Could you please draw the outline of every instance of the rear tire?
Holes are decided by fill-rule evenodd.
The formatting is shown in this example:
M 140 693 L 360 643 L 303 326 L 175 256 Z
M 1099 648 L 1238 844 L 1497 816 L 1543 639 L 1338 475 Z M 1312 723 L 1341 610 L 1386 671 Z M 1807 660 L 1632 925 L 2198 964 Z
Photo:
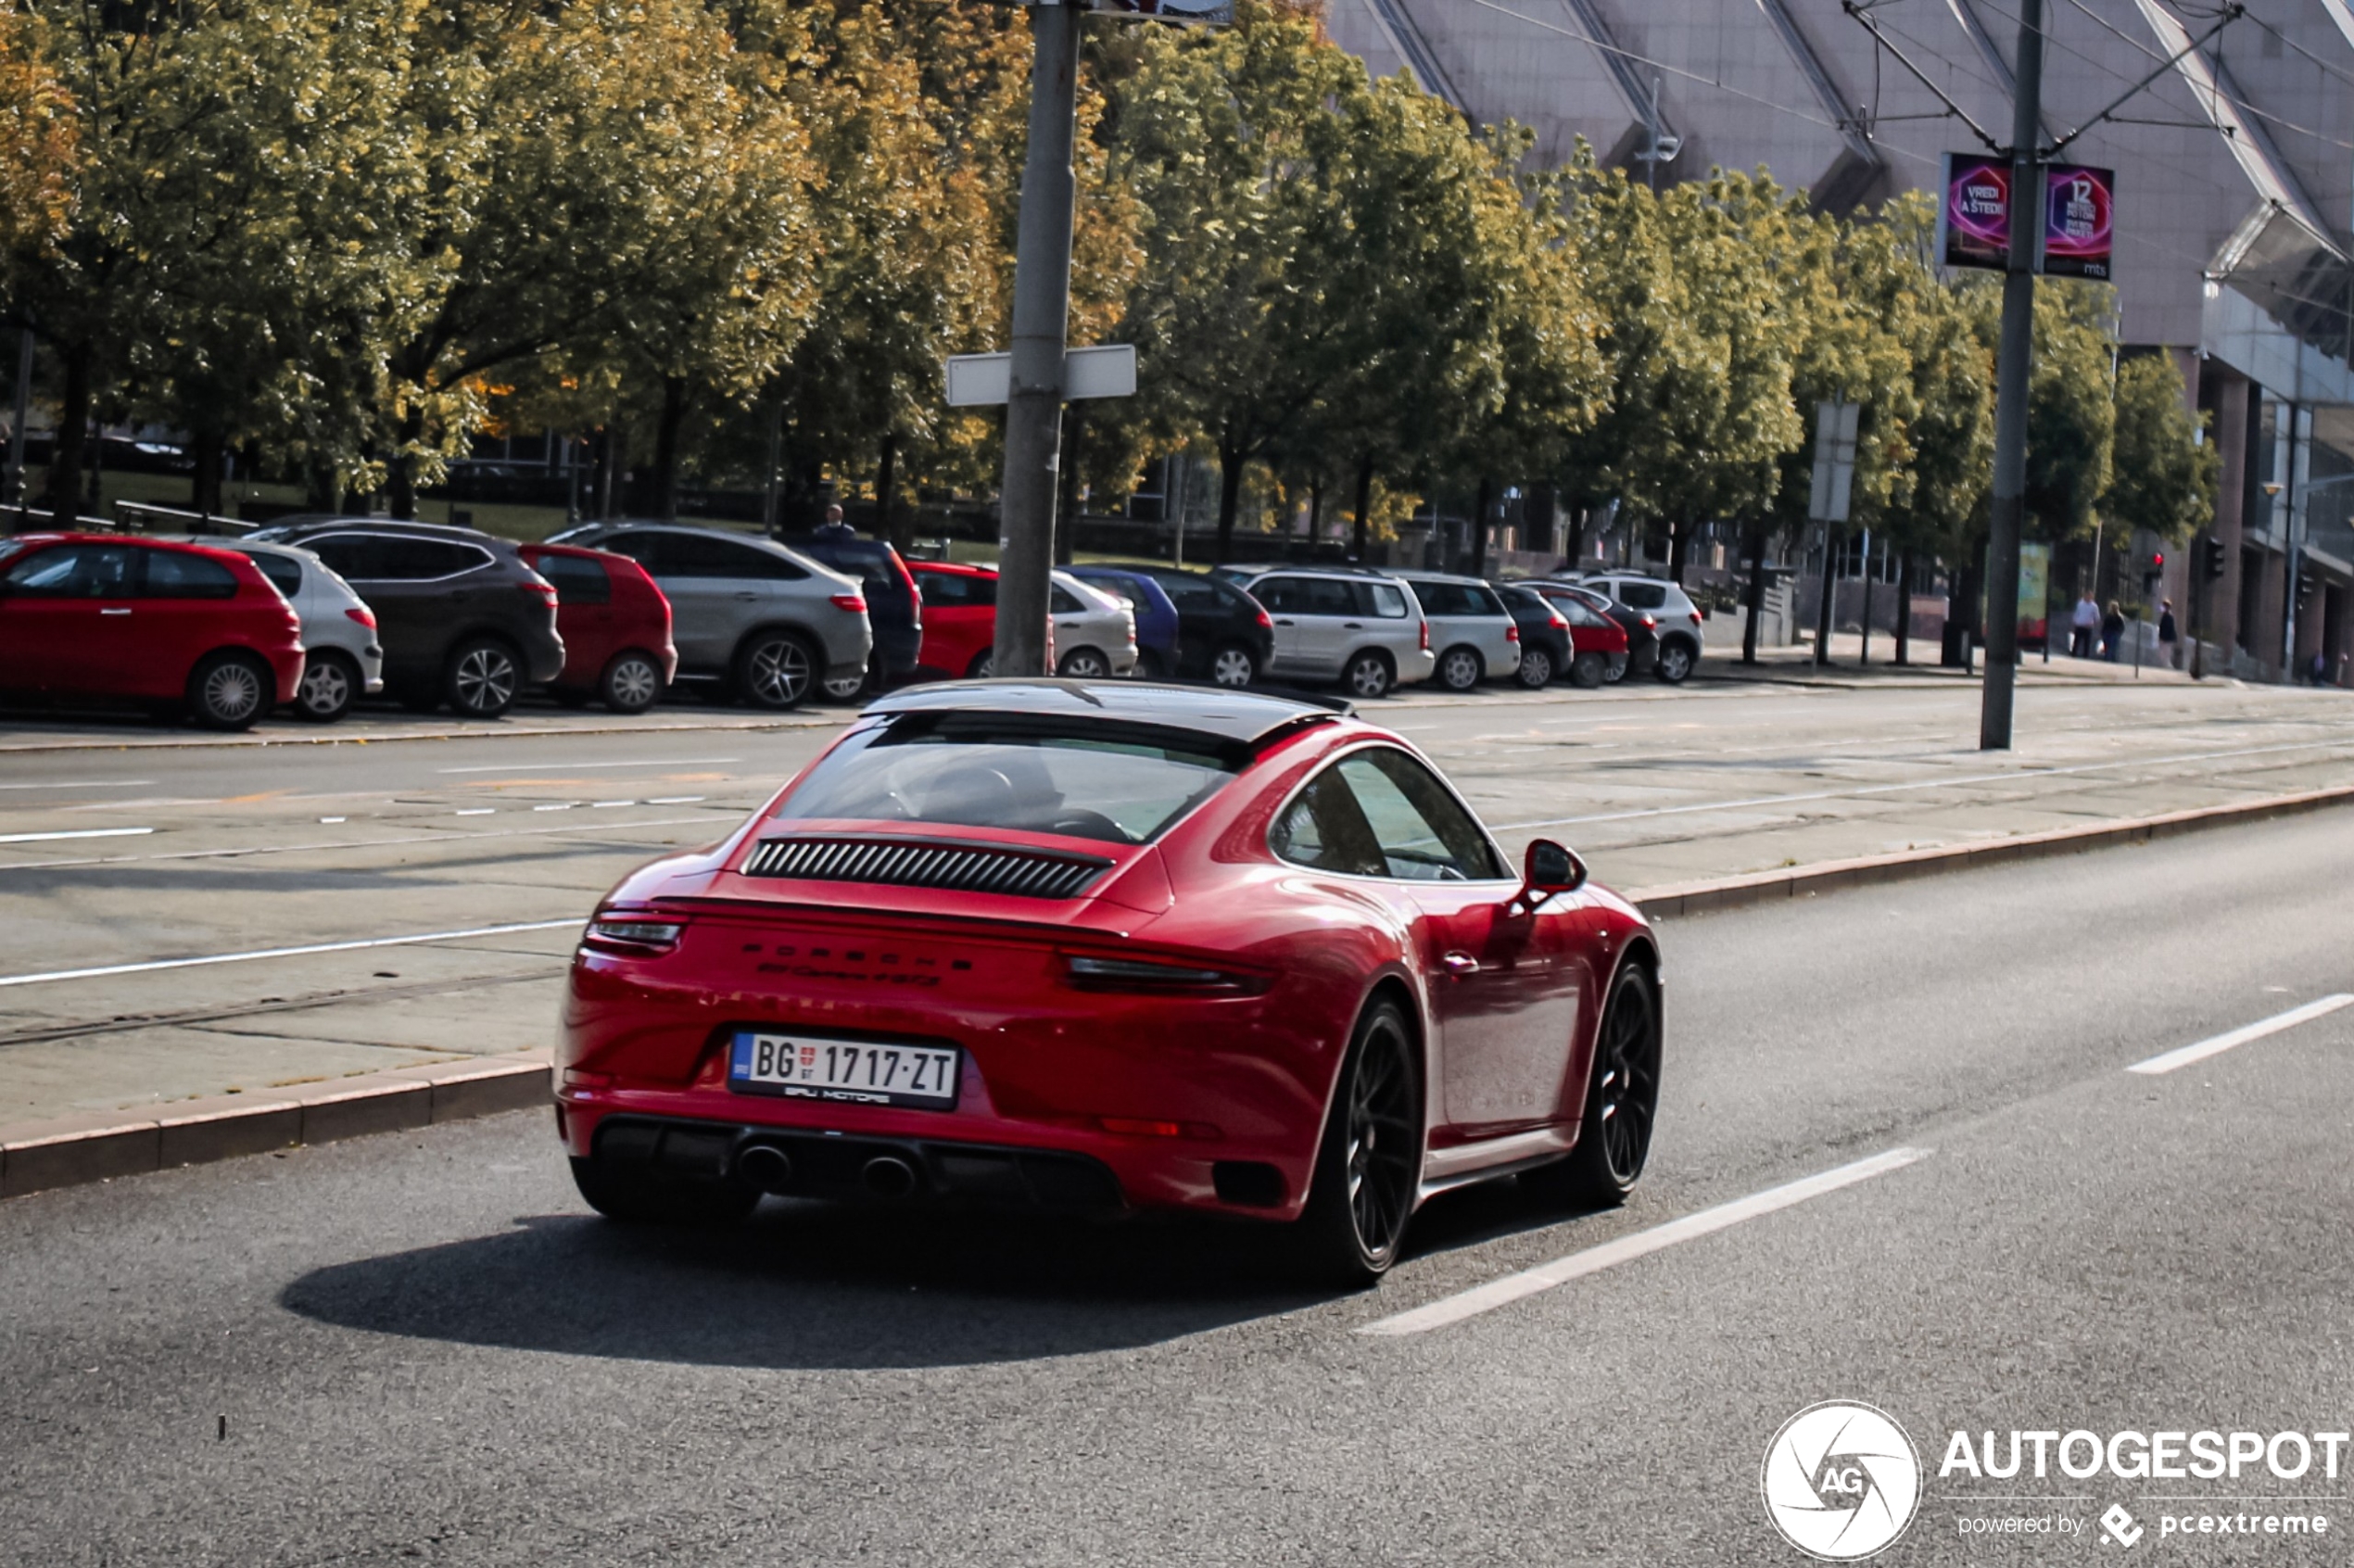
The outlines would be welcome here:
M 819 686 L 819 659 L 811 645 L 801 636 L 787 632 L 757 633 L 740 648 L 734 666 L 735 690 L 740 700 L 753 707 L 782 712 L 802 705 Z
M 1437 679 L 1450 692 L 1468 693 L 1479 685 L 1486 673 L 1484 661 L 1476 651 L 1468 647 L 1456 647 L 1442 653 L 1437 665 Z
M 1601 685 L 1611 677 L 1608 658 L 1598 652 L 1588 651 L 1578 654 L 1572 663 L 1570 675 L 1573 684 L 1582 689 L 1592 689 Z
M 609 710 L 618 714 L 632 715 L 651 710 L 660 697 L 664 683 L 660 666 L 650 655 L 633 649 L 615 655 L 606 665 L 600 678 L 598 697 Z
M 359 668 L 347 655 L 332 651 L 319 651 L 309 655 L 292 706 L 295 717 L 306 722 L 323 724 L 336 722 L 347 714 L 355 702 L 362 683 Z
M 986 649 L 976 654 L 968 666 L 965 678 L 972 679 L 990 679 L 993 674 L 993 649 Z
M 1352 698 L 1364 701 L 1377 700 L 1386 695 L 1393 685 L 1394 676 L 1387 660 L 1379 653 L 1369 651 L 1356 654 L 1345 668 L 1341 683 Z
M 1695 654 L 1690 644 L 1679 638 L 1664 643 L 1659 651 L 1655 671 L 1659 679 L 1667 684 L 1679 685 L 1687 679 L 1696 663 Z
M 635 1170 L 599 1159 L 573 1157 L 569 1162 L 576 1185 L 584 1200 L 601 1216 L 619 1221 L 716 1228 L 739 1224 L 755 1207 L 761 1195 L 755 1190 L 728 1182 L 704 1182 L 666 1178 L 650 1170 Z
M 1336 1087 L 1313 1172 L 1308 1202 L 1297 1225 L 1301 1264 L 1317 1283 L 1358 1290 L 1373 1283 L 1396 1261 L 1414 1206 L 1423 1157 L 1423 1115 L 1413 1035 L 1397 1004 L 1385 1000 L 1371 1005 L 1358 1022 Z
M 1232 689 L 1247 688 L 1258 679 L 1259 674 L 1256 657 L 1249 649 L 1240 644 L 1230 644 L 1219 649 L 1213 656 L 1209 672 L 1210 680 L 1218 686 Z
M 1057 668 L 1057 677 L 1067 679 L 1107 679 L 1111 677 L 1112 672 L 1109 661 L 1097 650 L 1087 646 L 1073 650 L 1063 657 Z
M 523 670 L 517 654 L 506 642 L 494 637 L 482 636 L 467 639 L 452 651 L 445 670 L 442 696 L 460 717 L 487 720 L 500 717 L 512 705 L 523 682 Z
M 1568 1158 L 1531 1173 L 1523 1181 L 1546 1198 L 1585 1209 L 1615 1208 L 1627 1198 L 1645 1167 L 1656 1115 L 1662 1049 L 1657 993 L 1642 964 L 1624 964 L 1614 982 L 1597 1043 L 1577 1143 Z
M 1551 683 L 1555 673 L 1552 655 L 1542 648 L 1525 648 L 1516 675 L 1521 687 L 1530 689 L 1540 689 Z
M 210 653 L 197 663 L 187 680 L 184 702 L 190 716 L 202 727 L 221 732 L 242 731 L 250 727 L 274 702 L 275 677 L 270 666 L 254 654 L 234 650 Z

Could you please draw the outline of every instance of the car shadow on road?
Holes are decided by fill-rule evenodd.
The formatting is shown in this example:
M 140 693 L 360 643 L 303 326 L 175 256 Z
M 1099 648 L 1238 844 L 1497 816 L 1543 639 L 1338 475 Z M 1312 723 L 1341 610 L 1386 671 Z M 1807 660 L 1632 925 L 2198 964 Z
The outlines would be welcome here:
M 528 1217 L 503 1233 L 319 1269 L 291 1283 L 280 1296 L 287 1309 L 325 1324 L 454 1343 L 613 1358 L 770 1369 L 888 1369 L 992 1363 L 1133 1348 L 1296 1309 L 1322 1299 L 1285 1278 L 1282 1232 L 1190 1220 L 1093 1225 L 1034 1219 L 771 1203 L 740 1230 L 702 1233 L 630 1228 L 579 1215 Z

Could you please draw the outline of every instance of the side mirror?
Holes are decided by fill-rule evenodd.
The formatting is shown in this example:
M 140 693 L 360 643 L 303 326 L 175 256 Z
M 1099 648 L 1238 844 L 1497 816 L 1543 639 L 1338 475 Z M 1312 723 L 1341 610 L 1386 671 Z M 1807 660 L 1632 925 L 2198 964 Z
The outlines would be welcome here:
M 1538 840 L 1530 842 L 1525 854 L 1523 901 L 1532 905 L 1553 894 L 1574 892 L 1584 885 L 1589 873 L 1582 859 L 1568 848 L 1551 841 Z

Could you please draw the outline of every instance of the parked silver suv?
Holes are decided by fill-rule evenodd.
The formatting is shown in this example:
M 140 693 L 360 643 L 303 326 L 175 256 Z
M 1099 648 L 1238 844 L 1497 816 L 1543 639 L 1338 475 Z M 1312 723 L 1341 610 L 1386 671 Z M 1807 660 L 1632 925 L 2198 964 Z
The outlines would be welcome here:
M 591 547 L 628 556 L 640 563 L 671 601 L 679 680 L 714 686 L 755 707 L 784 710 L 801 704 L 823 681 L 862 681 L 873 644 L 861 583 L 765 538 L 714 527 L 665 523 L 619 522 L 590 525 L 558 533 L 550 541 Z
M 1522 653 L 1518 623 L 1490 586 L 1476 578 L 1421 571 L 1398 571 L 1392 574 L 1409 585 L 1429 622 L 1431 645 L 1436 653 L 1436 674 L 1439 685 L 1453 692 L 1470 691 L 1484 678 L 1507 679 L 1518 671 Z
M 1428 624 L 1406 586 L 1387 576 L 1302 567 L 1272 569 L 1240 585 L 1265 608 L 1273 620 L 1274 650 L 1269 675 L 1278 682 L 1339 682 L 1353 698 L 1370 700 L 1383 696 L 1395 686 L 1429 680 L 1436 665 Z

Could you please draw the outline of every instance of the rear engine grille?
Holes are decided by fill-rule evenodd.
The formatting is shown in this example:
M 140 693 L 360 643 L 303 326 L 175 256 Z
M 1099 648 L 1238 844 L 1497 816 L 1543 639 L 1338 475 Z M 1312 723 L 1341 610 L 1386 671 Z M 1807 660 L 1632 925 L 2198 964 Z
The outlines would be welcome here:
M 745 875 L 943 889 L 1048 899 L 1075 898 L 1112 864 L 1104 858 L 912 840 L 810 837 L 763 840 L 741 868 Z

